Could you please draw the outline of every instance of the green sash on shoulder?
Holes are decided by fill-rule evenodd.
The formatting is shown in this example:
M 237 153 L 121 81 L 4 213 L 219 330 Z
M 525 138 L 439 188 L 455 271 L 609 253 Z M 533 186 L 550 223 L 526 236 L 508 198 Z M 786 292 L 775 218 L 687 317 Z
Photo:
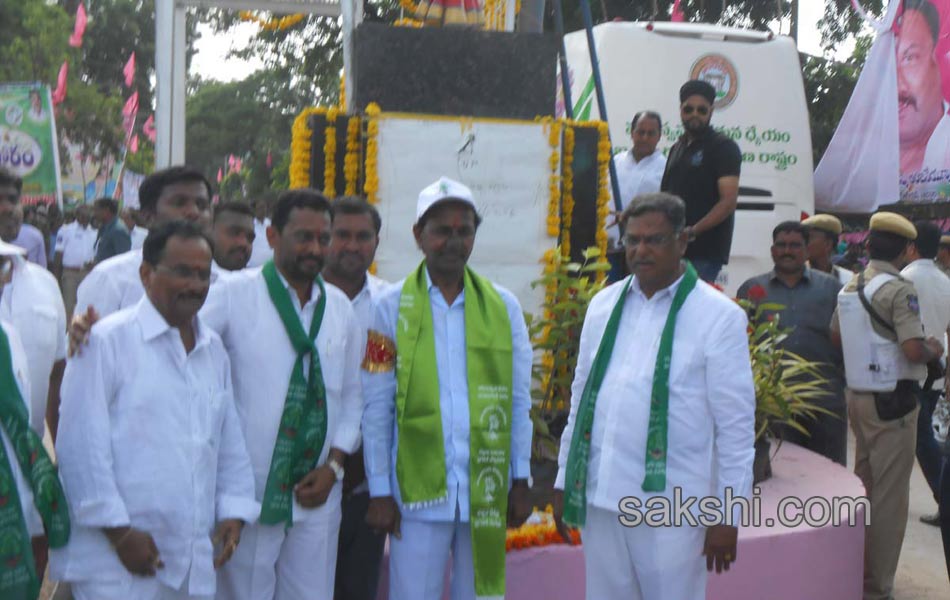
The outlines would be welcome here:
M 5 332 L 0 326 L 0 425 L 7 434 L 15 453 L 15 458 L 25 478 L 29 483 L 34 497 L 34 504 L 41 516 L 50 547 L 58 548 L 67 544 L 70 534 L 70 524 L 67 504 L 56 470 L 39 437 L 29 426 L 28 412 L 15 378 L 9 341 Z M 0 442 L 0 598 L 33 600 L 39 596 L 40 581 L 36 574 L 31 542 L 14 477 L 13 466 L 2 442 Z
M 285 523 L 287 527 L 292 526 L 293 486 L 313 469 L 325 443 L 328 424 L 325 387 L 319 355 L 315 343 L 326 309 L 326 289 L 319 275 L 316 279 L 320 294 L 308 334 L 304 329 L 294 307 L 289 293 L 277 272 L 272 259 L 261 268 L 269 294 L 298 356 L 292 371 L 263 496 L 260 523 L 267 525 Z M 304 361 L 309 355 L 309 379 L 304 376 Z
M 575 417 L 565 476 L 563 521 L 579 528 L 585 524 L 587 503 L 587 480 L 591 439 L 597 398 L 612 355 L 626 298 L 633 276 L 628 276 L 611 313 L 588 376 Z M 660 339 L 653 379 L 645 461 L 645 476 L 642 486 L 644 492 L 662 492 L 666 486 L 666 472 L 669 395 L 669 375 L 672 357 L 672 347 L 677 315 L 687 297 L 696 285 L 698 277 L 694 268 L 687 260 L 684 274 L 675 294 Z
M 503 597 L 505 592 L 505 550 L 512 405 L 512 349 L 511 328 L 507 307 L 491 282 L 466 267 L 464 275 L 464 311 L 470 422 L 470 519 L 476 595 L 480 598 Z M 425 265 L 424 261 L 406 280 L 401 291 L 396 337 L 397 355 L 396 417 L 398 430 L 396 473 L 403 503 L 407 511 L 427 507 L 447 500 L 447 471 L 444 452 L 436 351 Z

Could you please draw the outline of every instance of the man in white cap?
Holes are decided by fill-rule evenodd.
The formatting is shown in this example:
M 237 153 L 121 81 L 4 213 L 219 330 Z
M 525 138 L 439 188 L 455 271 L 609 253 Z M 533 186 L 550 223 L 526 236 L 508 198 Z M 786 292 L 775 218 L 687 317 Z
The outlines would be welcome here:
M 386 289 L 377 300 L 375 320 L 369 332 L 362 373 L 366 407 L 363 415 L 364 452 L 371 499 L 366 519 L 370 526 L 390 533 L 390 600 L 438 600 L 442 598 L 447 559 L 452 556 L 451 599 L 502 598 L 505 591 L 505 528 L 520 525 L 531 511 L 528 500 L 532 427 L 529 417 L 532 352 L 520 305 L 511 293 L 474 272 L 468 265 L 480 220 L 470 189 L 444 176 L 419 193 L 413 235 L 425 258 L 406 279 Z
M 363 338 L 349 298 L 335 286 L 325 284 L 320 275 L 331 239 L 332 213 L 328 200 L 316 190 L 298 189 L 284 192 L 277 201 L 267 235 L 274 256 L 259 269 L 244 270 L 217 280 L 200 315 L 220 335 L 231 360 L 235 398 L 254 473 L 257 500 L 262 504 L 258 523 L 246 527 L 235 556 L 218 574 L 217 600 L 333 600 L 345 458 L 359 447 L 362 407 L 359 370 Z
M 806 218 L 801 224 L 808 229 L 809 234 L 807 247 L 808 263 L 811 268 L 831 275 L 838 279 L 841 285 L 847 284 L 853 276 L 853 272 L 836 265 L 831 260 L 837 246 L 839 237 L 842 231 L 842 224 L 838 218 L 829 214 L 821 214 Z

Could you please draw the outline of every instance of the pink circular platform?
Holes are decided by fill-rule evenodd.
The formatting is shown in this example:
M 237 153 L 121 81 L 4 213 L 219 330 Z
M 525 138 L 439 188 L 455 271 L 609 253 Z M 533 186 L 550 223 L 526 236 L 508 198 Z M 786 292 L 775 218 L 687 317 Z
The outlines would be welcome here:
M 863 578 L 864 510 L 859 504 L 853 527 L 848 525 L 848 508 L 841 507 L 841 526 L 812 527 L 804 523 L 793 528 L 779 525 L 740 529 L 737 561 L 728 573 L 708 575 L 707 600 L 861 600 Z M 857 498 L 864 495 L 864 489 L 859 479 L 848 470 L 821 456 L 786 442 L 772 462 L 773 477 L 761 485 L 762 518 L 776 518 L 778 505 L 783 498 L 793 496 L 804 502 L 811 498 Z M 512 600 L 584 600 L 584 559 L 581 547 L 558 545 L 510 552 L 507 557 L 507 599 Z M 388 599 L 388 553 L 382 564 L 377 600 Z M 820 516 L 819 508 L 814 508 L 814 517 Z M 790 507 L 787 515 L 795 516 Z

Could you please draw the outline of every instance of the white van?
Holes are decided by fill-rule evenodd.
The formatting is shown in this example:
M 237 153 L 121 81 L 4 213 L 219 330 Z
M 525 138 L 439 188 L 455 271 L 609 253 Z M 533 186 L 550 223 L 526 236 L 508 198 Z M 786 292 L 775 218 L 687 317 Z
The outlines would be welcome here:
M 814 213 L 813 167 L 810 128 L 797 49 L 792 38 L 760 32 L 702 24 L 660 22 L 652 23 L 614 22 L 595 26 L 594 35 L 615 152 L 631 146 L 629 131 L 632 116 L 640 110 L 657 110 L 664 123 L 659 147 L 666 153 L 683 131 L 679 113 L 678 89 L 687 80 L 696 78 L 710 81 L 718 90 L 711 124 L 736 141 L 743 153 L 738 204 L 730 261 L 720 275 L 719 283 L 731 294 L 749 277 L 771 270 L 771 231 L 780 221 L 801 219 L 801 213 Z M 594 86 L 585 30 L 565 35 L 575 120 L 600 119 Z

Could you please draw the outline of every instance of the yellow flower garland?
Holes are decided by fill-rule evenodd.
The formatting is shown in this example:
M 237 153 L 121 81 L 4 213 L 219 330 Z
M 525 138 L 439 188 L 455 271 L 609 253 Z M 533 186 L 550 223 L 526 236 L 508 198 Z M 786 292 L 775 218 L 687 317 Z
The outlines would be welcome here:
M 311 145 L 312 131 L 309 125 L 309 118 L 313 115 L 326 113 L 328 109 L 321 107 L 309 107 L 300 112 L 295 119 L 292 127 L 291 162 L 289 170 L 290 188 L 312 187 L 310 179 Z
M 549 200 L 547 222 L 547 234 L 551 237 L 556 238 L 560 237 L 561 221 L 560 213 L 561 189 L 561 181 L 558 169 L 560 162 L 559 150 L 561 143 L 561 121 L 557 121 L 549 116 L 538 119 L 543 125 L 548 137 L 549 144 L 552 150 L 549 160 L 549 166 L 551 173 L 549 180 Z
M 266 31 L 285 30 L 298 24 L 306 18 L 306 14 L 296 14 L 288 15 L 283 17 L 265 18 L 257 16 L 253 11 L 243 10 L 239 12 L 239 17 L 242 21 L 253 22 L 257 23 L 260 27 Z
M 352 116 L 348 118 L 347 133 L 346 152 L 344 162 L 345 187 L 344 194 L 350 196 L 356 194 L 358 178 L 360 145 L 359 141 L 360 125 L 360 118 L 357 116 Z
M 324 193 L 327 197 L 332 198 L 336 196 L 336 166 L 335 162 L 336 154 L 336 132 L 335 121 L 339 111 L 336 107 L 330 107 L 327 111 L 326 117 L 327 123 L 324 136 Z
M 400 5 L 407 13 L 411 15 L 415 15 L 419 5 L 411 0 L 399 0 Z
M 562 174 L 562 238 L 561 245 L 562 253 L 566 258 L 571 256 L 570 235 L 574 208 L 573 185 L 573 164 L 575 141 L 572 123 L 566 122 L 564 129 L 564 144 Z
M 346 93 L 345 76 L 345 72 L 341 73 L 339 85 L 339 108 L 342 112 L 346 110 Z
M 423 21 L 418 20 L 411 18 L 404 18 L 396 19 L 392 26 L 399 27 L 420 28 L 424 26 Z
M 365 172 L 364 193 L 369 204 L 378 204 L 379 179 L 378 174 L 378 139 L 379 129 L 378 118 L 381 113 L 379 105 L 371 102 L 366 108 L 367 124 L 367 138 L 365 164 Z

